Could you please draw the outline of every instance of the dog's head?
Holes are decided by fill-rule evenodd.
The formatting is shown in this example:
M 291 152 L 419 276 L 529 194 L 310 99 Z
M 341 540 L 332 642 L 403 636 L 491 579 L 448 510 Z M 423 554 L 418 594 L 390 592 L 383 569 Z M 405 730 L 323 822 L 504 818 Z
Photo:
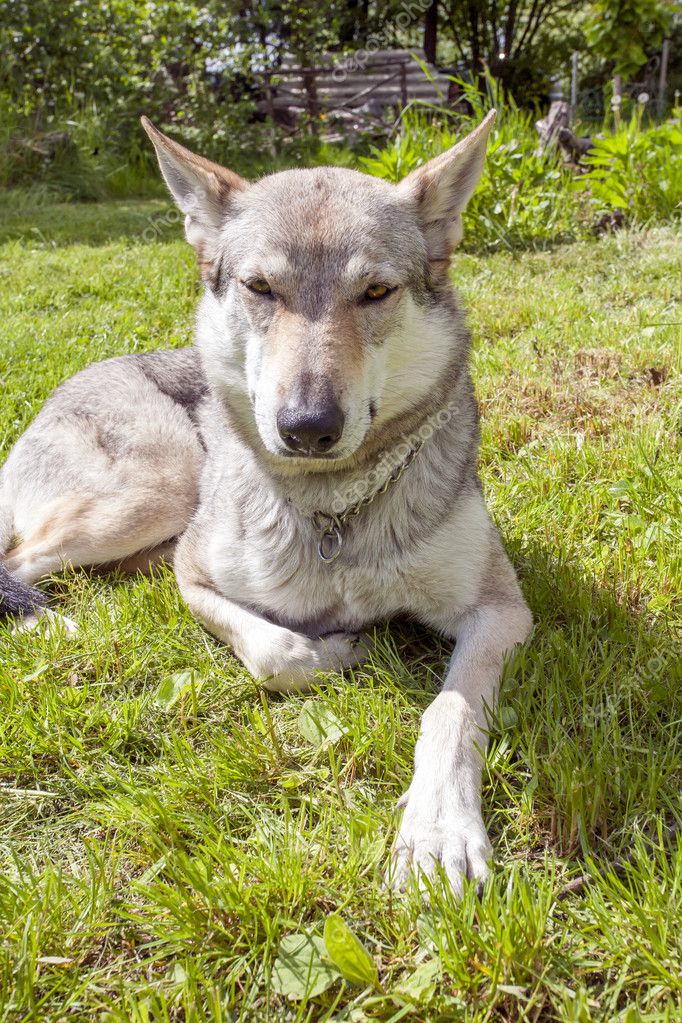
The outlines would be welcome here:
M 212 387 L 258 435 L 269 453 L 294 467 L 331 468 L 356 454 L 370 433 L 423 401 L 452 360 L 460 340 L 448 283 L 449 256 L 461 237 L 461 214 L 481 175 L 488 135 L 495 117 L 494 111 L 465 139 L 394 185 L 358 172 L 330 167 L 279 172 L 251 184 L 231 171 L 193 154 L 165 136 L 144 117 L 142 122 L 154 145 L 164 179 L 185 218 L 186 237 L 198 252 L 205 287 L 198 319 L 198 340 Z

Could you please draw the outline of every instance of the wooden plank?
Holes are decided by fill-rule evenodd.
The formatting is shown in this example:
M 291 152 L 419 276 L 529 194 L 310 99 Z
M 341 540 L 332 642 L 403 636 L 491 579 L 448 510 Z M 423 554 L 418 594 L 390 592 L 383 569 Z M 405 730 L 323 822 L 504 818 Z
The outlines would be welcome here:
M 335 112 L 346 118 L 371 118 L 376 115 L 368 108 L 403 107 L 414 100 L 440 105 L 447 100 L 449 79 L 433 69 L 433 81 L 415 61 L 410 50 L 384 50 L 366 54 L 361 51 L 345 57 L 332 55 L 320 61 L 318 67 L 285 66 L 276 72 L 255 76 L 263 78 L 266 84 L 266 101 L 265 110 L 271 119 L 274 110 L 287 110 L 296 114 L 308 111 L 312 131 L 320 111 Z

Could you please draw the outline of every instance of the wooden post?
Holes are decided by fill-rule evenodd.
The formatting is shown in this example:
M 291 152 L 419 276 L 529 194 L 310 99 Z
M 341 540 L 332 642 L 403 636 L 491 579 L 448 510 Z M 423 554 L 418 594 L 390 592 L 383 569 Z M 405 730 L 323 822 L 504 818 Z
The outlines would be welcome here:
M 400 84 L 401 106 L 403 110 L 406 107 L 408 102 L 407 79 L 406 65 L 403 61 L 400 66 Z
M 577 92 L 578 70 L 578 51 L 573 51 L 572 56 L 571 85 L 570 97 L 571 111 L 571 116 L 575 119 L 577 104 Z
M 616 130 L 620 129 L 621 124 L 622 78 L 620 74 L 615 74 L 612 80 L 613 88 L 613 92 L 611 108 L 611 112 Z
M 540 138 L 539 153 L 555 149 L 558 134 L 561 128 L 569 127 L 571 112 L 569 104 L 563 100 L 551 102 L 549 113 L 546 117 L 535 124 L 536 129 Z
M 315 78 L 315 72 L 313 68 L 303 68 L 302 75 L 307 98 L 307 107 L 309 118 L 309 131 L 312 136 L 317 136 L 318 132 L 318 125 L 317 121 L 318 115 L 318 109 L 317 94 Z
M 662 47 L 657 99 L 657 116 L 662 119 L 665 109 L 665 97 L 667 85 L 667 72 L 669 52 L 669 39 L 665 39 Z

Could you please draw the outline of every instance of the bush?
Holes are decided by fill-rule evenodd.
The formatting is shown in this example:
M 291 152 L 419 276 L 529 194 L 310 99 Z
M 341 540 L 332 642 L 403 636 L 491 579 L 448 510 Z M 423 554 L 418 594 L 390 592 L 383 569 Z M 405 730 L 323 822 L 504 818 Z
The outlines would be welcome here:
M 475 127 L 492 105 L 496 107 L 498 115 L 490 137 L 486 162 L 481 181 L 464 214 L 464 246 L 475 249 L 516 248 L 526 246 L 542 246 L 562 239 L 567 240 L 576 235 L 578 210 L 576 201 L 566 202 L 571 176 L 559 164 L 554 153 L 540 154 L 532 114 L 520 110 L 511 98 L 506 98 L 493 79 L 488 79 L 488 94 L 483 94 L 470 84 L 458 79 L 458 84 L 463 90 L 471 112 L 466 114 L 416 104 L 407 108 L 401 119 L 399 133 L 393 144 L 382 150 L 375 148 L 371 156 L 361 161 L 365 169 L 378 176 L 394 181 L 454 144 Z
M 626 128 L 619 126 L 614 133 L 598 137 L 586 160 L 589 170 L 579 178 L 565 168 L 555 152 L 540 153 L 532 115 L 521 111 L 490 78 L 486 95 L 459 79 L 471 112 L 465 115 L 417 103 L 405 109 L 396 138 L 385 149 L 374 148 L 369 157 L 360 160 L 365 170 L 393 182 L 452 145 L 473 129 L 493 104 L 499 113 L 492 131 L 482 179 L 464 214 L 464 247 L 474 250 L 546 246 L 590 234 L 617 211 L 616 223 L 644 224 L 669 219 L 678 214 L 682 200 L 682 135 L 677 118 L 658 126 L 643 127 L 641 105 Z
M 682 132 L 678 119 L 642 130 L 643 104 L 639 104 L 627 125 L 618 126 L 616 132 L 595 139 L 593 147 L 585 158 L 590 171 L 576 182 L 576 188 L 586 194 L 595 214 L 601 219 L 612 215 L 613 211 L 621 211 L 624 221 L 631 223 L 647 224 L 672 219 L 679 215 L 682 202 Z
M 230 12 L 214 1 L 205 7 L 182 0 L 134 3 L 124 0 L 93 0 L 63 3 L 58 10 L 52 0 L 0 0 L 0 47 L 4 55 L 0 68 L 0 185 L 29 186 L 38 182 L 47 190 L 64 197 L 95 198 L 125 190 L 146 191 L 156 175 L 152 151 L 138 122 L 142 113 L 214 159 L 235 160 L 257 148 L 263 132 L 253 123 L 254 101 L 248 77 L 248 50 L 237 51 L 228 70 L 219 80 L 208 69 L 230 35 Z M 52 140 L 58 135 L 68 135 L 68 143 L 55 150 Z
M 74 112 L 72 116 L 48 118 L 44 130 L 37 130 L 35 121 L 30 117 L 17 115 L 16 110 L 0 99 L 0 188 L 29 188 L 47 200 L 96 200 L 109 197 L 162 193 L 153 163 L 153 154 L 145 152 L 142 136 L 136 149 L 130 146 L 127 153 L 118 143 L 116 133 L 110 129 L 109 118 L 101 116 L 94 105 Z

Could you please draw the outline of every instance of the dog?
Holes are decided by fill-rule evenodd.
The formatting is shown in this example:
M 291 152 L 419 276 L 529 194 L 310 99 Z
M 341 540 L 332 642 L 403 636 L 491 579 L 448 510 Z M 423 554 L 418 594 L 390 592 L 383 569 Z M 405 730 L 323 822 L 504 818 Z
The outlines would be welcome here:
M 167 185 L 185 220 L 186 237 L 197 252 L 203 285 L 192 348 L 122 356 L 92 366 L 61 384 L 11 451 L 0 475 L 1 609 L 28 626 L 50 612 L 35 582 L 65 566 L 119 565 L 132 573 L 171 558 L 181 594 L 198 621 L 234 651 L 252 675 L 273 691 L 303 690 L 321 672 L 341 670 L 366 660 L 369 627 L 404 613 L 457 643 L 441 690 L 422 717 L 412 782 L 399 804 L 404 811 L 388 872 L 395 887 L 443 873 L 458 894 L 466 878 L 479 883 L 489 872 L 491 848 L 481 812 L 481 777 L 486 734 L 504 660 L 530 633 L 532 620 L 511 564 L 487 512 L 477 471 L 479 418 L 468 366 L 470 339 L 449 276 L 451 254 L 462 237 L 462 213 L 482 173 L 494 110 L 466 138 L 395 185 L 352 170 L 329 167 L 281 171 L 253 183 L 185 149 L 142 118 Z

